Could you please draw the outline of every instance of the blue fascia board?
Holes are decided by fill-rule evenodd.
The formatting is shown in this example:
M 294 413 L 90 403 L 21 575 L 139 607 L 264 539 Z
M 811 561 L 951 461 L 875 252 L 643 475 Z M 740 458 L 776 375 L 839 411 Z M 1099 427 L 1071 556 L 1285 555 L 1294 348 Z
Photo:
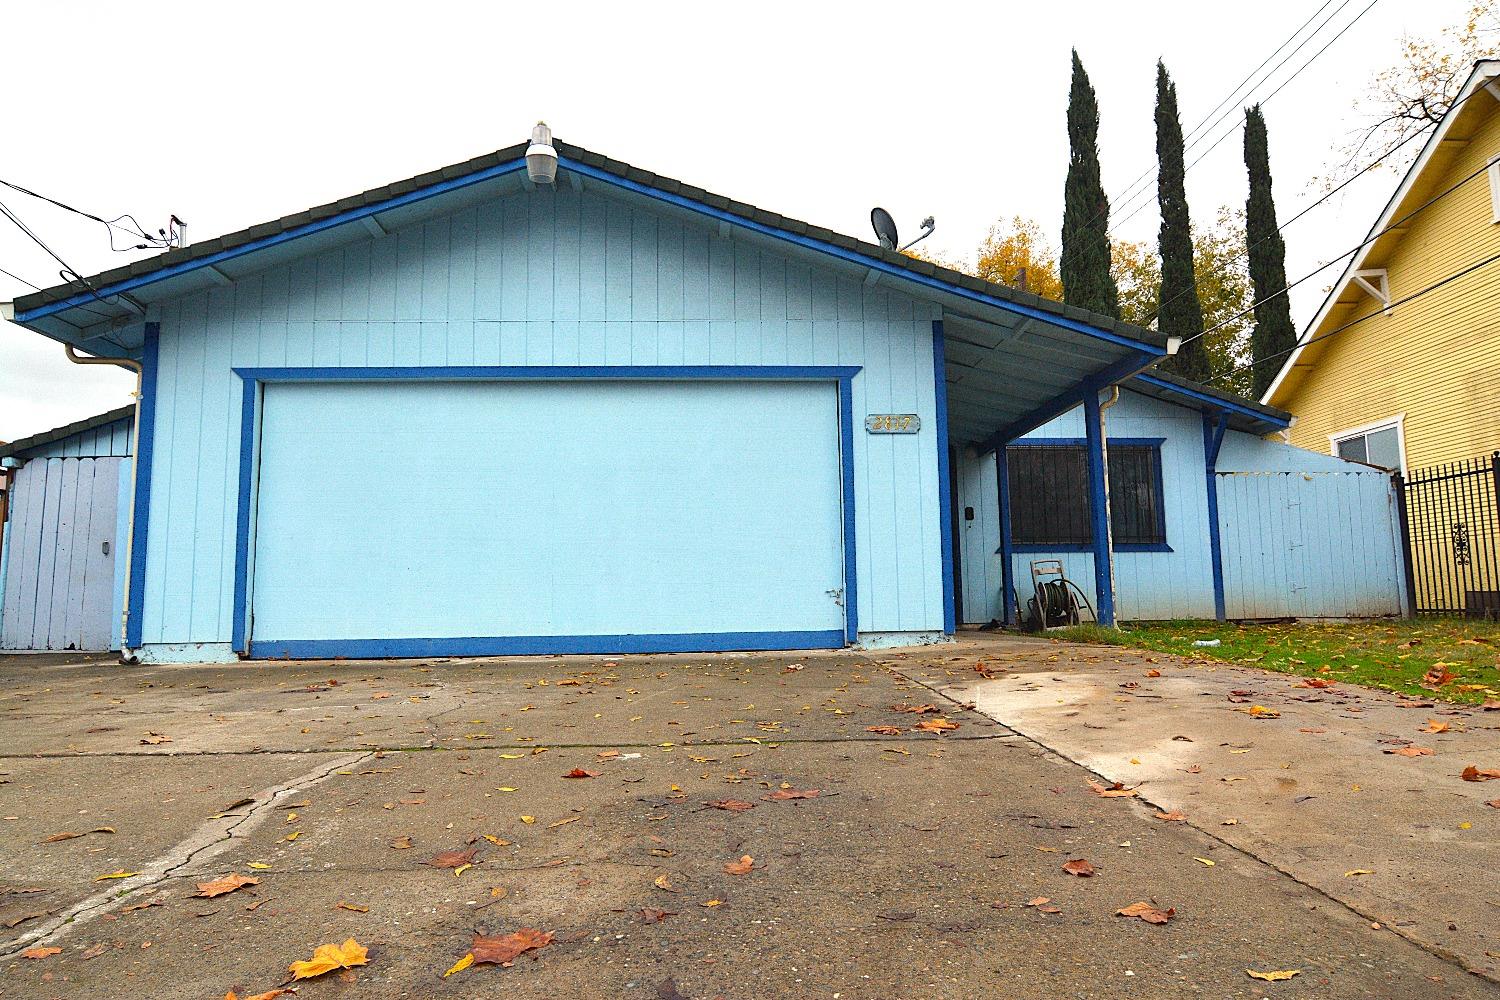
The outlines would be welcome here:
M 559 168 L 662 202 L 935 290 L 1064 328 L 1093 338 L 1146 353 L 1154 359 L 1165 356 L 1166 349 L 1046 310 L 1011 301 L 928 276 L 827 242 L 765 224 L 560 156 Z M 385 212 L 519 171 L 526 165 L 523 157 L 461 177 L 447 180 L 376 203 L 358 207 L 238 246 L 84 292 L 16 315 L 15 322 L 24 325 L 99 298 L 117 295 Z
M 827 630 L 708 633 L 404 638 L 251 640 L 248 654 L 255 659 L 324 659 L 338 657 L 365 659 L 389 659 L 458 656 L 604 654 L 733 651 L 755 651 L 840 648 L 846 643 L 844 630 Z
M 1220 399 L 1216 397 L 1164 381 L 1142 372 L 1136 376 L 1138 380 L 1165 391 L 1192 399 L 1221 411 L 1232 412 L 1285 429 L 1290 426 L 1290 420 L 1266 414 L 1249 406 Z
M 1144 353 L 1136 353 L 1123 358 L 1069 390 L 1043 403 L 1026 414 L 998 430 L 978 446 L 981 452 L 996 450 L 1015 441 L 1029 431 L 1044 424 L 1082 404 L 1090 395 L 1137 374 L 1157 361 L 1157 356 Z
M 426 381 L 464 380 L 623 379 L 648 380 L 694 379 L 755 380 L 818 380 L 851 379 L 862 370 L 860 366 L 764 366 L 731 365 L 627 366 L 488 366 L 334 367 L 236 367 L 231 370 L 245 381 L 368 381 L 391 380 Z

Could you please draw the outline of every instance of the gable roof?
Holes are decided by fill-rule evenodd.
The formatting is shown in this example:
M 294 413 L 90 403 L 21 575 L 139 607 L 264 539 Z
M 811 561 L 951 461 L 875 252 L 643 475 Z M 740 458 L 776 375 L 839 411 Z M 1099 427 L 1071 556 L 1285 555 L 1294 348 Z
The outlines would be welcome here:
M 373 233 L 385 228 L 376 215 L 391 213 L 433 197 L 524 171 L 526 142 L 183 248 L 175 249 L 86 277 L 83 283 L 66 283 L 18 297 L 13 304 L 15 322 L 63 341 L 78 342 L 69 330 L 100 325 L 99 315 L 117 324 L 140 319 L 139 299 L 161 299 L 166 286 L 176 284 L 172 297 L 187 290 L 173 280 L 200 271 L 216 276 L 219 283 L 234 277 L 233 262 L 270 247 L 363 220 Z M 668 200 L 705 208 L 734 223 L 914 282 L 916 286 L 1021 313 L 1062 327 L 1161 355 L 1168 344 L 1164 335 L 998 283 L 988 281 L 717 194 L 554 139 L 560 159 L 559 184 L 568 173 L 607 179 L 624 188 L 645 190 Z M 66 316 L 74 322 L 53 326 L 43 321 Z M 74 311 L 85 308 L 96 317 L 90 323 Z
M 135 411 L 134 403 L 56 428 L 0 445 L 0 458 L 20 456 L 29 451 L 123 420 L 132 418 Z
M 1263 435 L 1287 429 L 1293 422 L 1293 415 L 1276 407 L 1246 399 L 1236 394 L 1196 382 L 1156 369 L 1151 369 L 1135 376 L 1123 384 L 1126 388 L 1163 401 L 1213 415 L 1225 414 L 1229 428 L 1253 434 Z
M 1355 279 L 1356 272 L 1368 266 L 1372 260 L 1380 260 L 1405 234 L 1399 231 L 1384 232 L 1400 214 L 1412 211 L 1421 193 L 1416 188 L 1429 167 L 1445 166 L 1452 151 L 1444 152 L 1449 133 L 1461 122 L 1469 122 L 1494 112 L 1494 102 L 1500 101 L 1500 93 L 1493 84 L 1500 75 L 1500 60 L 1482 60 L 1476 62 L 1453 104 L 1427 140 L 1370 229 L 1360 249 L 1354 253 L 1302 335 L 1262 397 L 1263 402 L 1270 403 L 1276 398 L 1283 385 Z M 1478 96 L 1483 89 L 1489 96 Z

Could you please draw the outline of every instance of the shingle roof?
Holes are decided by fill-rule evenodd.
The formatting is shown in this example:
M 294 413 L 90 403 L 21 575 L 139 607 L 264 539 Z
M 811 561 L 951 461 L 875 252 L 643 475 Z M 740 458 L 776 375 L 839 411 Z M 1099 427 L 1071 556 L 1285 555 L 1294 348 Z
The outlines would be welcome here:
M 119 420 L 133 417 L 135 410 L 134 403 L 104 413 L 8 443 L 0 444 L 0 458 L 9 457 L 104 426 Z
M 1052 314 L 1129 339 L 1162 347 L 1167 341 L 1163 335 L 1107 317 L 908 256 L 883 247 L 725 197 L 561 141 L 553 141 L 560 157 L 658 191 L 694 201 L 767 227 L 821 242 L 961 289 Z M 523 143 L 248 228 L 88 276 L 87 285 L 104 292 L 111 285 L 220 253 L 358 208 L 372 206 L 440 182 L 461 178 L 524 157 L 527 144 Z M 56 286 L 17 298 L 14 305 L 18 315 L 77 295 L 84 288 L 76 283 Z

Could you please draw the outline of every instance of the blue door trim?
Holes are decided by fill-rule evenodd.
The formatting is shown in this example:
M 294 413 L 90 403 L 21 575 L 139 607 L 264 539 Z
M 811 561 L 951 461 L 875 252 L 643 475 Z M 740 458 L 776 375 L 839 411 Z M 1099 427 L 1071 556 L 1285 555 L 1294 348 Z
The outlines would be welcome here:
M 345 367 L 234 368 L 242 383 L 239 475 L 232 644 L 234 651 L 254 657 L 297 656 L 414 657 L 440 655 L 491 655 L 561 653 L 606 653 L 819 648 L 834 648 L 857 641 L 858 612 L 853 443 L 852 380 L 862 369 L 857 366 L 438 366 L 401 368 Z M 600 380 L 836 381 L 838 393 L 843 532 L 845 625 L 844 630 L 591 636 L 519 636 L 385 639 L 252 639 L 250 585 L 261 386 L 276 382 L 471 381 L 534 381 L 547 379 Z
M 941 531 L 944 620 L 944 633 L 951 635 L 956 632 L 955 571 L 953 552 L 953 533 L 946 381 L 945 371 L 944 330 L 942 320 L 932 322 L 933 338 L 933 354 Z
M 159 323 L 149 322 L 144 325 L 144 342 L 141 359 L 142 366 L 140 392 L 135 418 L 138 423 L 137 446 L 133 473 L 135 486 L 131 532 L 129 578 L 129 606 L 126 611 L 125 648 L 134 649 L 141 647 L 143 632 L 143 615 L 154 440 L 154 414 L 156 403 L 159 361 Z

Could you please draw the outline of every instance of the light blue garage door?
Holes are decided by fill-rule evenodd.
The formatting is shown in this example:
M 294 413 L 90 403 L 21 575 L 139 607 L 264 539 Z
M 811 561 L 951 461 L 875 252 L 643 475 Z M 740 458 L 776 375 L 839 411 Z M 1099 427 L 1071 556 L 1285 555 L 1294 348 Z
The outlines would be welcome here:
M 252 655 L 365 656 L 829 647 L 844 644 L 844 555 L 837 385 L 833 382 L 543 380 L 487 382 L 281 383 L 264 386 L 252 575 Z

